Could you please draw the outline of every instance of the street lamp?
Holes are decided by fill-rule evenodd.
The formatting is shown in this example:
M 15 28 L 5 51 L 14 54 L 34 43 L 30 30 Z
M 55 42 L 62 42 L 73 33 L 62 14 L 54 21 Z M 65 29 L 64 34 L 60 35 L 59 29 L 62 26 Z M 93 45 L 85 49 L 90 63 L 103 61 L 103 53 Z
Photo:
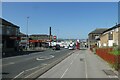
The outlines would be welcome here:
M 49 35 L 50 45 L 50 49 L 51 47 L 51 43 L 52 39 L 51 28 L 50 26 L 49 31 Z
M 28 21 L 29 17 L 27 17 L 27 24 L 26 35 L 26 50 L 29 48 L 28 43 L 29 42 L 28 39 L 29 41 L 28 36 Z

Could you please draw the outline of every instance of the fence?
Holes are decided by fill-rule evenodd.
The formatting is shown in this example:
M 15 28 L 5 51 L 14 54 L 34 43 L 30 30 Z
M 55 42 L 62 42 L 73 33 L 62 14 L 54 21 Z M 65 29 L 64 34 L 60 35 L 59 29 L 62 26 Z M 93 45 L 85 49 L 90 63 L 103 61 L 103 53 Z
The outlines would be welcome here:
M 113 48 L 97 48 L 96 50 L 96 54 L 100 56 L 100 57 L 106 61 L 111 64 L 118 64 L 116 63 L 120 64 L 120 54 L 119 56 L 117 55 L 111 54 L 109 53 L 113 51 Z

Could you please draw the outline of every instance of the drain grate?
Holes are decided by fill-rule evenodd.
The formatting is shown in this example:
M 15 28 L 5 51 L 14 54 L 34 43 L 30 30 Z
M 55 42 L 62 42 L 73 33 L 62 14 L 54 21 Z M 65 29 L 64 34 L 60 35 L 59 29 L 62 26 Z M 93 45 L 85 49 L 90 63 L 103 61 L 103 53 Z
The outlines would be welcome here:
M 111 70 L 103 70 L 104 73 L 105 71 L 106 75 L 112 76 L 116 76 L 116 74 Z
M 80 61 L 84 61 L 84 58 L 80 58 Z

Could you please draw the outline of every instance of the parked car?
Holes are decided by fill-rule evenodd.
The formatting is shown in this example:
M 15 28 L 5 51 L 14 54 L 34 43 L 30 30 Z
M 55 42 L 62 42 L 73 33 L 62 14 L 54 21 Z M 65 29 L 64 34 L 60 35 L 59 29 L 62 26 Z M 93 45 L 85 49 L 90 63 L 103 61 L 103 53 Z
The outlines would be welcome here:
M 69 50 L 74 50 L 74 47 L 73 46 L 69 46 Z
M 53 46 L 53 50 L 60 50 L 60 45 L 59 44 L 55 44 L 57 45 Z
M 63 47 L 66 49 L 68 49 L 68 46 L 66 45 Z

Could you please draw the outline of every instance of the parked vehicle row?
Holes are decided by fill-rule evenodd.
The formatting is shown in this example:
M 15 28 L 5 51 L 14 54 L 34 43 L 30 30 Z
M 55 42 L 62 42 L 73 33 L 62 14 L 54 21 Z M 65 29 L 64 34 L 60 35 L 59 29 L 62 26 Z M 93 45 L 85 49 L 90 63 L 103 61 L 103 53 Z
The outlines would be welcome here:
M 53 50 L 60 50 L 60 48 L 65 48 L 66 49 L 73 50 L 77 47 L 76 46 L 74 42 L 68 42 L 70 43 L 64 42 L 52 42 L 51 45 Z

